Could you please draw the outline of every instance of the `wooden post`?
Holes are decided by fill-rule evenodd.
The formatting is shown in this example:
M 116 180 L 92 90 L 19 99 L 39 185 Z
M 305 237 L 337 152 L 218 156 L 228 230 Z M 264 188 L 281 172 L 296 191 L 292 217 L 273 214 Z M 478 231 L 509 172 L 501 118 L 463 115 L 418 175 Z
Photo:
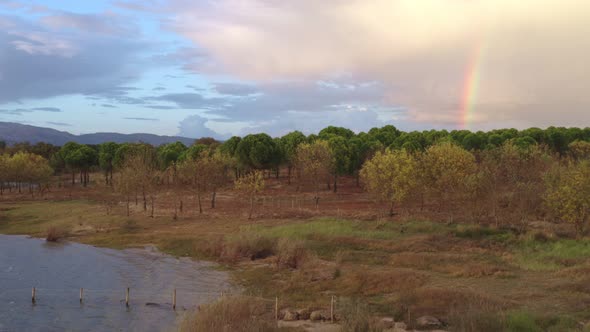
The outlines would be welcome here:
M 83 288 L 80 288 L 79 299 L 80 303 L 84 302 L 83 301 Z
M 129 297 L 130 289 L 128 288 L 126 288 L 126 293 L 125 302 L 127 307 L 129 307 Z
M 35 304 L 36 302 L 36 289 L 34 286 L 32 289 L 32 303 Z
M 278 295 L 275 299 L 275 320 L 279 321 L 278 305 Z
M 173 310 L 177 309 L 176 308 L 176 289 L 174 289 L 173 292 Z
M 330 311 L 330 315 L 331 323 L 334 323 L 334 296 L 331 296 Z

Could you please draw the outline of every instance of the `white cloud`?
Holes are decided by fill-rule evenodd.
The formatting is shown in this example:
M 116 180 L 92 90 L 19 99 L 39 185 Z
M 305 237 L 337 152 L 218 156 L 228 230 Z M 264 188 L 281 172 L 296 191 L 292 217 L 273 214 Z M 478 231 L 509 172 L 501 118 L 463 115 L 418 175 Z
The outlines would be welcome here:
M 199 62 L 192 67 L 200 71 L 223 72 L 248 80 L 261 81 L 282 79 L 289 80 L 319 80 L 346 72 L 360 81 L 377 80 L 388 88 L 384 95 L 389 104 L 406 106 L 413 121 L 436 124 L 460 122 L 466 73 L 474 60 L 479 78 L 479 90 L 473 102 L 475 122 L 500 125 L 517 123 L 523 126 L 590 122 L 590 95 L 585 91 L 590 83 L 590 66 L 586 58 L 590 52 L 590 2 L 583 0 L 375 0 L 291 1 L 265 0 L 223 0 L 194 4 L 172 0 L 171 10 L 176 10 L 172 28 L 192 41 L 212 57 L 214 64 Z M 481 56 L 473 60 L 476 48 L 481 48 Z

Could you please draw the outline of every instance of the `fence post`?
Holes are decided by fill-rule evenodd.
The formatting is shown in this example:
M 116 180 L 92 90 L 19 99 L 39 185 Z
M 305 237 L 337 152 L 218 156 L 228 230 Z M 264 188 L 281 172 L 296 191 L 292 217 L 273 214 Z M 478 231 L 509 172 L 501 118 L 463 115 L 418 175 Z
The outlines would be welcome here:
M 176 289 L 174 289 L 173 292 L 173 310 L 177 309 L 176 308 Z
M 126 289 L 126 293 L 125 302 L 127 307 L 129 307 L 129 295 L 130 291 L 129 287 L 127 288 Z
M 34 286 L 32 289 L 32 303 L 35 304 L 36 302 L 36 289 Z
M 275 301 L 275 320 L 279 321 L 278 306 L 278 296 L 276 296 Z
M 83 288 L 80 288 L 79 299 L 80 303 L 84 302 L 83 301 Z
M 330 315 L 331 323 L 334 323 L 334 297 L 332 294 L 331 298 L 330 307 Z

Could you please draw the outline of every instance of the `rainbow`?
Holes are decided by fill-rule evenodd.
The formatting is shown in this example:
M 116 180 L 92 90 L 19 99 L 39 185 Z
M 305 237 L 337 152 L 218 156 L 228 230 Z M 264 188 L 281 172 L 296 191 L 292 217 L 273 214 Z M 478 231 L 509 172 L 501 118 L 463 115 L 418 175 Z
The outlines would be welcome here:
M 461 102 L 461 113 L 460 125 L 462 129 L 469 129 L 470 124 L 473 120 L 474 104 L 478 94 L 480 75 L 480 69 L 483 45 L 479 42 L 475 47 L 467 65 L 465 73 Z

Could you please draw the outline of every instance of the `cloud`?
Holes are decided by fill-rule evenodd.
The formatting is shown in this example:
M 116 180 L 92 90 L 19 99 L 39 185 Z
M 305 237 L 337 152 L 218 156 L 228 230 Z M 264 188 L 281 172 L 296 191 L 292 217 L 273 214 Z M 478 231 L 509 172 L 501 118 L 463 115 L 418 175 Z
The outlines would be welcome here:
M 214 85 L 215 91 L 219 93 L 224 95 L 245 96 L 257 93 L 258 89 L 255 86 L 251 85 L 235 83 L 218 83 Z
M 160 121 L 160 119 L 154 118 L 136 117 L 124 117 L 123 119 L 127 120 L 144 121 Z
M 583 0 L 481 0 L 477 1 L 403 0 L 343 0 L 325 1 L 305 0 L 294 2 L 267 0 L 221 1 L 188 3 L 182 0 L 171 0 L 167 9 L 175 13 L 165 26 L 191 40 L 207 58 L 207 62 L 200 57 L 185 67 L 200 73 L 223 73 L 249 81 L 264 82 L 283 80 L 319 81 L 348 73 L 359 81 L 377 81 L 385 87 L 383 102 L 392 106 L 401 105 L 406 109 L 409 118 L 417 123 L 455 125 L 464 117 L 466 91 L 473 91 L 468 105 L 472 110 L 472 120 L 475 126 L 492 123 L 496 125 L 518 123 L 524 126 L 561 124 L 576 121 L 590 122 L 590 95 L 585 91 L 590 82 L 590 70 L 587 60 L 590 47 L 588 16 L 590 2 Z M 476 80 L 469 84 L 470 72 Z M 558 105 L 569 105 L 566 109 Z
M 117 108 L 117 106 L 109 104 L 101 104 L 102 107 L 107 108 Z
M 71 124 L 67 123 L 59 122 L 47 121 L 46 124 L 58 126 L 67 127 L 73 126 Z
M 65 12 L 58 12 L 44 16 L 39 20 L 42 25 L 52 29 L 74 29 L 94 34 L 99 34 L 113 36 L 118 36 L 133 37 L 139 35 L 139 28 L 129 17 L 125 17 L 111 11 L 100 14 L 84 14 Z
M 208 127 L 206 125 L 209 120 L 205 118 L 198 115 L 193 115 L 186 118 L 179 123 L 179 130 L 178 135 L 180 136 L 192 138 L 211 137 L 218 139 L 226 139 L 228 135 L 224 135 L 214 131 Z
M 36 108 L 32 108 L 26 109 L 22 108 L 16 109 L 0 109 L 0 113 L 11 115 L 22 115 L 26 113 L 31 113 L 40 111 L 41 112 L 62 112 L 62 110 L 58 108 L 54 107 L 38 107 Z
M 147 64 L 139 56 L 152 46 L 135 38 L 121 38 L 113 36 L 106 36 L 85 30 L 47 27 L 40 23 L 0 15 L 0 22 L 5 22 L 6 28 L 0 30 L 0 48 L 2 52 L 0 59 L 0 103 L 20 101 L 24 99 L 40 99 L 69 94 L 103 95 L 120 96 L 130 91 L 120 87 L 135 80 Z M 107 49 L 109 56 L 104 56 Z

